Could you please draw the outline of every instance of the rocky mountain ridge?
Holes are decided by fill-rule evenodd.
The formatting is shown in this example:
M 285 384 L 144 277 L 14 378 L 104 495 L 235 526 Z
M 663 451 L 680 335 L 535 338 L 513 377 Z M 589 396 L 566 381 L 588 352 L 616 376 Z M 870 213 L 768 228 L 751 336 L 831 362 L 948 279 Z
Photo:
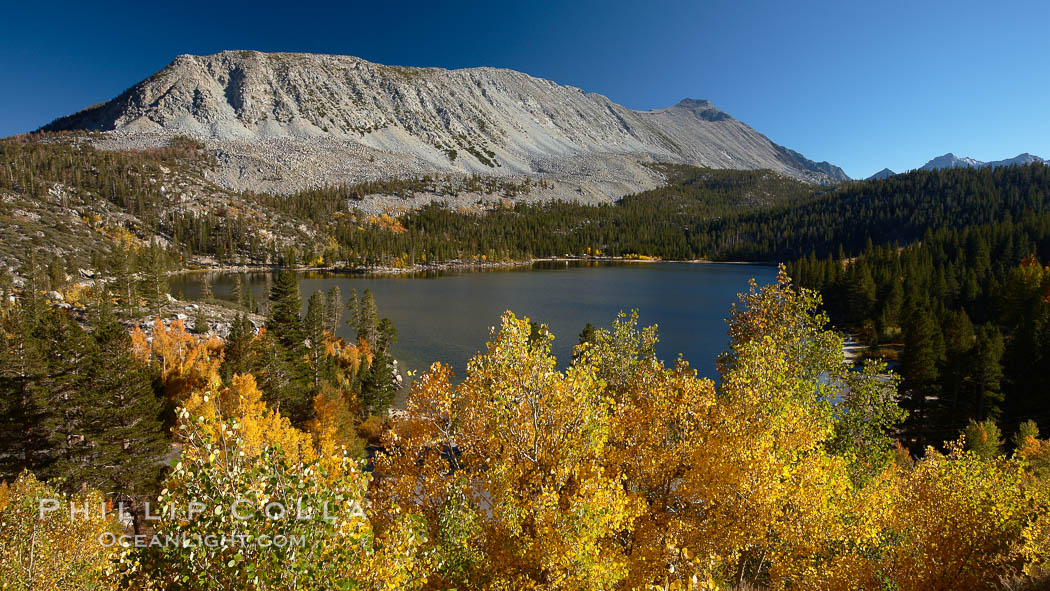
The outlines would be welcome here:
M 626 108 L 599 95 L 511 70 L 492 68 L 445 69 L 386 66 L 347 56 L 229 51 L 207 56 L 182 55 L 162 70 L 109 101 L 55 121 L 43 129 L 106 131 L 99 145 L 105 148 L 139 148 L 160 145 L 176 134 L 201 139 L 220 164 L 211 181 L 232 190 L 289 192 L 309 187 L 430 173 L 446 173 L 535 176 L 553 180 L 550 192 L 536 196 L 602 201 L 659 185 L 664 180 L 645 163 L 669 162 L 723 169 L 769 169 L 807 181 L 827 184 L 849 179 L 839 168 L 826 162 L 816 163 L 778 144 L 704 100 L 686 99 L 671 107 L 641 112 Z
M 919 169 L 924 170 L 935 170 L 949 168 L 977 168 L 1016 165 L 1023 165 L 1037 163 L 1050 165 L 1050 161 L 1028 153 L 1024 153 L 1012 158 L 994 161 L 985 162 L 969 157 L 959 157 L 950 152 L 930 160 Z M 879 180 L 891 177 L 897 174 L 889 168 L 885 168 L 864 180 Z
M 968 157 L 958 157 L 951 153 L 946 154 L 932 159 L 920 168 L 924 170 L 932 170 L 946 168 L 956 168 L 960 167 L 977 168 L 1028 164 L 1035 163 L 1050 164 L 1050 161 L 1028 153 L 1024 153 L 1012 158 L 994 161 L 984 162 Z

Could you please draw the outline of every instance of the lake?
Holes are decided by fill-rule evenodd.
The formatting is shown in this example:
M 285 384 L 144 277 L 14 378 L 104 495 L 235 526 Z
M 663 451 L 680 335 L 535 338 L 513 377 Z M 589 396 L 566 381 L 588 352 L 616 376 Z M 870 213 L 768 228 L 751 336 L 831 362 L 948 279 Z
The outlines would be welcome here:
M 311 294 L 338 285 L 347 300 L 353 288 L 361 295 L 366 288 L 373 292 L 381 315 L 391 318 L 399 334 L 393 351 L 402 368 L 418 372 L 437 360 L 449 364 L 461 377 L 468 359 L 486 346 L 490 328 L 499 324 L 500 315 L 506 310 L 548 325 L 555 338 L 552 349 L 564 367 L 581 331 L 589 321 L 597 327 L 608 327 L 619 311 L 638 310 L 641 325 L 659 325 L 658 356 L 672 362 L 680 352 L 703 376 L 715 377 L 715 359 L 727 344 L 725 319 L 731 306 L 753 276 L 763 285 L 775 280 L 776 267 L 757 265 L 668 263 L 586 263 L 542 262 L 526 268 L 479 272 L 434 273 L 423 276 L 366 276 L 350 274 L 302 273 L 300 282 L 304 305 Z M 201 274 L 185 274 L 171 279 L 171 292 L 193 299 L 200 293 Z M 258 271 L 243 275 L 258 301 L 263 302 L 273 275 Z M 231 299 L 234 274 L 211 274 L 212 289 L 216 297 Z M 353 337 L 350 327 L 342 326 L 340 337 Z

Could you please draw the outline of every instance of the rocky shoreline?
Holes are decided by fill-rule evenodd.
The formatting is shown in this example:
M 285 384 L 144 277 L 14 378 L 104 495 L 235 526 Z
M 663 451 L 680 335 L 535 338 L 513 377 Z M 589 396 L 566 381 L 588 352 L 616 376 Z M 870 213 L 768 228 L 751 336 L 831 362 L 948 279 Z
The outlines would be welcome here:
M 452 261 L 437 263 L 416 264 L 404 267 L 394 267 L 377 265 L 365 266 L 324 265 L 320 266 L 242 265 L 225 265 L 199 259 L 190 263 L 186 268 L 173 274 L 212 273 L 234 273 L 273 272 L 288 270 L 296 272 L 391 276 L 425 274 L 445 272 L 475 272 L 510 269 L 528 267 L 538 263 L 623 263 L 642 264 L 665 263 L 752 265 L 775 266 L 775 262 L 755 261 L 718 261 L 707 259 L 672 260 L 670 259 L 593 256 L 581 257 L 566 256 L 564 257 L 544 257 L 518 261 L 483 262 L 469 261 Z

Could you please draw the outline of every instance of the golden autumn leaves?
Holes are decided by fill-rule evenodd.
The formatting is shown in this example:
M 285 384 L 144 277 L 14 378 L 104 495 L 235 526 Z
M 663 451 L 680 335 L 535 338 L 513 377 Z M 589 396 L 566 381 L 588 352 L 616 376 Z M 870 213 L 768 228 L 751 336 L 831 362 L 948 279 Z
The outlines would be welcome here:
M 366 511 L 333 527 L 303 530 L 325 543 L 316 551 L 277 561 L 269 553 L 237 558 L 237 552 L 141 557 L 138 584 L 176 588 L 204 565 L 214 577 L 193 579 L 197 588 L 305 589 L 730 589 L 745 583 L 771 589 L 993 589 L 1006 577 L 1020 585 L 1046 579 L 1050 552 L 1049 443 L 1030 434 L 1013 457 L 985 458 L 954 444 L 914 460 L 893 447 L 892 428 L 903 416 L 895 404 L 895 381 L 875 365 L 858 371 L 843 363 L 841 339 L 827 328 L 815 293 L 795 289 L 783 274 L 777 285 L 751 288 L 731 314 L 729 350 L 719 359 L 720 383 L 699 377 L 683 360 L 670 367 L 655 358 L 656 329 L 639 329 L 636 315 L 622 316 L 578 347 L 564 371 L 550 352 L 551 335 L 509 312 L 457 385 L 449 368 L 437 363 L 414 383 L 405 405 L 386 429 L 370 476 L 348 456 L 348 416 L 343 399 L 323 392 L 314 399 L 314 418 L 301 430 L 267 405 L 253 375 L 238 375 L 224 383 L 215 372 L 223 343 L 194 339 L 179 325 L 156 325 L 152 342 L 137 334 L 136 352 L 159 366 L 179 410 L 180 467 L 170 475 L 165 494 L 172 501 L 203 495 L 226 499 L 244 495 L 270 500 L 295 494 L 362 505 Z M 368 351 L 332 341 L 325 350 L 347 372 L 367 361 Z
M 897 462 L 888 429 L 903 416 L 894 403 L 895 382 L 873 367 L 857 372 L 843 363 L 840 337 L 827 330 L 814 293 L 795 290 L 783 275 L 779 284 L 745 294 L 731 318 L 730 349 L 720 360 L 721 384 L 700 378 L 683 362 L 667 368 L 651 353 L 656 331 L 638 329 L 635 318 L 622 317 L 577 350 L 573 365 L 559 372 L 544 332 L 531 339 L 529 321 L 507 313 L 487 350 L 470 362 L 463 383 L 453 386 L 448 368 L 437 365 L 414 385 L 405 413 L 385 439 L 373 490 L 374 522 L 381 525 L 387 506 L 422 514 L 430 535 L 423 547 L 432 560 L 426 588 L 608 589 L 613 588 L 729 588 L 744 581 L 770 588 L 840 589 L 881 588 L 915 589 L 992 588 L 1004 577 L 1038 576 L 1047 552 L 1047 490 L 1020 459 L 984 459 L 953 445 L 947 455 L 931 450 L 917 462 Z

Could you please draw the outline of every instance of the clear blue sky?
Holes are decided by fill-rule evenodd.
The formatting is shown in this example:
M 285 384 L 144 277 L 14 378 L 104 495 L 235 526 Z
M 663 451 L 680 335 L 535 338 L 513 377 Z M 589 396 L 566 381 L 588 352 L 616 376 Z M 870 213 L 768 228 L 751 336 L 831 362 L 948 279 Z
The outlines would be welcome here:
M 252 3 L 200 2 L 7 2 L 0 23 L 0 136 L 31 130 L 57 117 L 110 98 L 159 69 L 181 53 L 205 54 L 227 49 L 339 53 L 388 64 L 449 67 L 504 66 L 599 93 L 634 109 L 668 106 L 685 97 L 704 98 L 778 142 L 815 159 L 840 164 L 851 177 L 864 177 L 886 166 L 899 171 L 919 166 L 932 157 L 950 151 L 984 160 L 1007 158 L 1025 151 L 1050 158 L 1050 2 L 1042 0 L 991 3 L 902 1 L 732 1 L 630 2 L 623 0 L 564 2 L 371 1 L 318 4 L 303 0 L 275 2 L 260 0 Z

